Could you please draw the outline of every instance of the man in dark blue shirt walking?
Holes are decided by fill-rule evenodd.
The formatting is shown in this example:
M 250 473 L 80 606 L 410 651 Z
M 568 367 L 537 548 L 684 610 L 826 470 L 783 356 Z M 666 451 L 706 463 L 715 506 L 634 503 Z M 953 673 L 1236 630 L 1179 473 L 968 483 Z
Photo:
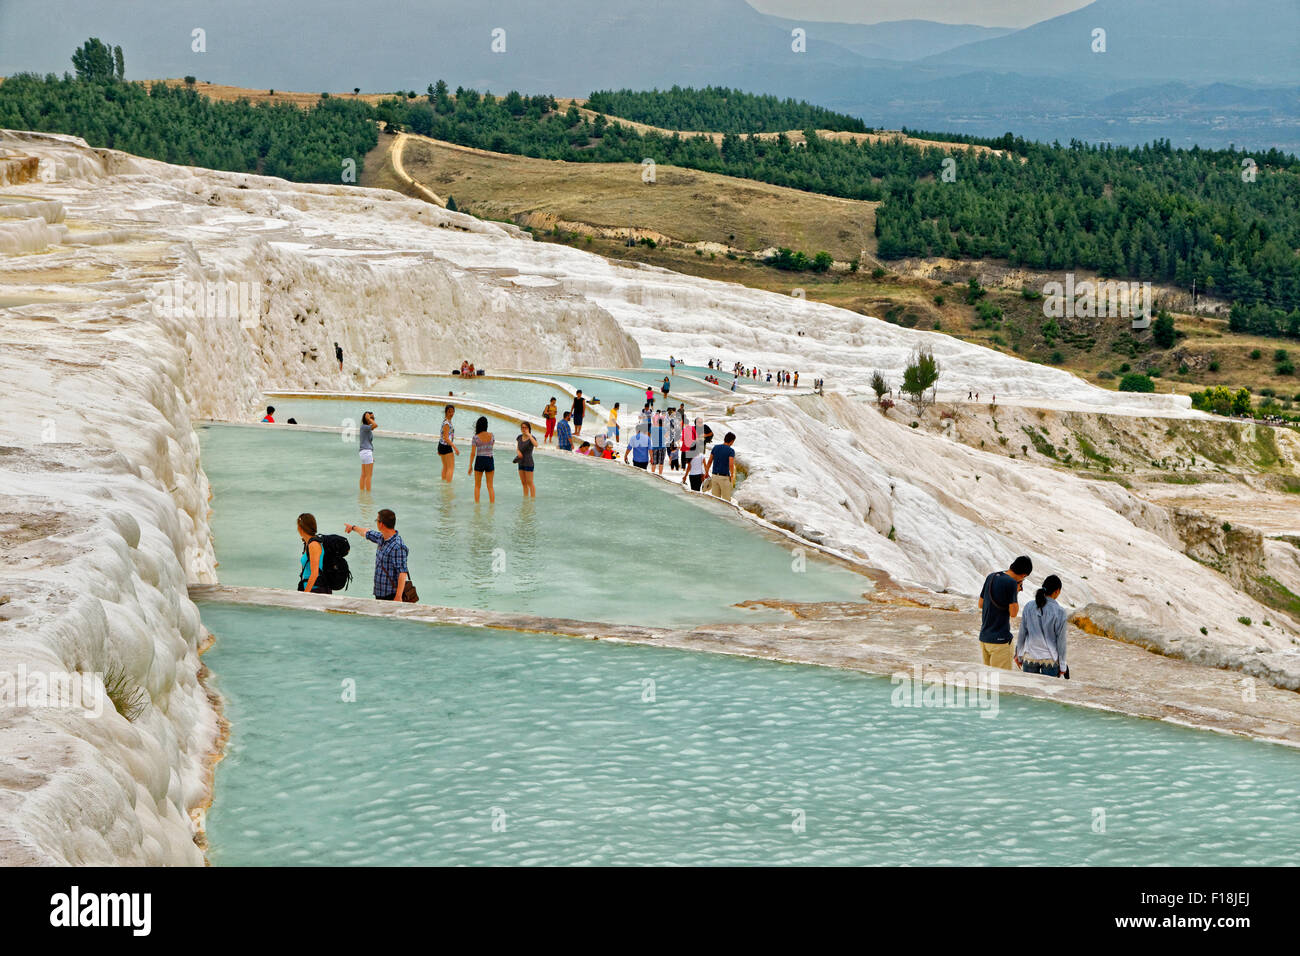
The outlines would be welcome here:
M 1032 571 L 1032 560 L 1023 555 L 1016 558 L 1007 571 L 994 572 L 985 578 L 978 604 L 982 617 L 982 625 L 979 637 L 983 664 L 1002 669 L 1012 669 L 1012 639 L 1010 620 L 1019 614 L 1018 596 L 1022 583 Z

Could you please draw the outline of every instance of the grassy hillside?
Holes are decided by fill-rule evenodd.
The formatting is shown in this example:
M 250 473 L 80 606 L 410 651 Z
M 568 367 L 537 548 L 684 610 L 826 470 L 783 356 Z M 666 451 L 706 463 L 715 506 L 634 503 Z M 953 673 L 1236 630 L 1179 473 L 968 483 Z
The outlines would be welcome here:
M 710 244 L 712 252 L 756 253 L 773 246 L 829 251 L 839 261 L 855 260 L 864 247 L 874 246 L 874 203 L 812 195 L 791 189 L 671 166 L 656 167 L 653 184 L 642 182 L 643 167 L 627 163 L 575 164 L 487 152 L 411 137 L 402 154 L 407 173 L 442 196 L 452 196 L 459 208 L 487 218 L 508 220 L 540 231 L 560 228 L 610 240 L 626 239 L 630 226 L 634 238 L 651 238 L 658 244 Z M 390 165 L 368 160 L 361 184 L 393 187 L 395 183 Z M 380 149 L 391 145 L 392 137 L 385 137 Z

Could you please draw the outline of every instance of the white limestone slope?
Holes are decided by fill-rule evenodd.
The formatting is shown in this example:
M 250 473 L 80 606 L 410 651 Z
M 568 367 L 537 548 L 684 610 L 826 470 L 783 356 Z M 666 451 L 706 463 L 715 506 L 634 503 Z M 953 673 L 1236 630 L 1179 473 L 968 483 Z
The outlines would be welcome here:
M 343 187 L 314 187 L 175 167 L 90 148 L 76 138 L 0 132 L 4 180 L 11 217 L 0 216 L 0 250 L 7 284 L 0 297 L 0 352 L 5 386 L 0 424 L 0 675 L 119 674 L 148 704 L 133 721 L 119 714 L 102 690 L 78 707 L 5 707 L 0 725 L 0 863 L 201 864 L 190 814 L 207 800 L 209 762 L 218 738 L 218 715 L 199 681 L 201 625 L 185 583 L 215 580 L 207 511 L 208 489 L 190 416 L 251 418 L 266 387 L 363 384 L 403 367 L 451 367 L 467 356 L 481 366 L 638 363 L 637 346 L 597 304 L 551 288 L 517 287 L 497 270 L 467 270 L 430 254 L 438 238 L 454 230 L 485 229 L 499 242 L 523 246 L 505 230 L 388 194 Z M 240 291 L 220 306 L 203 295 L 230 283 Z M 346 373 L 333 360 L 334 341 L 346 349 Z
M 214 579 L 204 478 L 191 417 L 254 420 L 265 388 L 360 388 L 404 369 L 450 368 L 466 357 L 489 369 L 635 365 L 644 354 L 744 361 L 828 378 L 831 389 L 864 390 L 874 367 L 897 378 L 912 347 L 929 343 L 943 362 L 946 389 L 997 392 L 1000 401 L 1063 402 L 1128 414 L 1194 415 L 1170 396 L 1126 396 L 1097 389 L 1065 373 L 950 339 L 788 297 L 606 260 L 384 191 L 283 181 L 172 166 L 87 147 L 74 138 L 0 132 L 0 191 L 31 205 L 15 223 L 1 296 L 21 303 L 0 313 L 0 360 L 5 385 L 0 423 L 0 547 L 0 669 L 123 670 L 151 704 L 133 723 L 108 708 L 100 719 L 31 709 L 0 718 L 0 862 L 199 863 L 187 814 L 205 800 L 205 767 L 217 730 L 216 714 L 198 681 L 199 620 L 183 584 Z M 1023 550 L 1070 579 L 1067 599 L 1105 601 L 1178 636 L 1199 656 L 1284 682 L 1299 675 L 1288 622 L 1248 601 L 1217 575 L 1182 556 L 1162 509 L 1138 501 L 1121 488 L 989 455 L 895 425 L 856 404 L 830 396 L 826 401 L 771 399 L 714 418 L 740 434 L 741 502 L 815 539 L 843 548 L 912 582 L 971 593 L 982 575 Z M 243 314 L 186 297 L 233 281 L 256 307 Z M 1273 619 L 1275 633 L 1240 635 L 1230 625 L 1241 614 Z M 335 340 L 345 348 L 345 371 L 332 361 Z

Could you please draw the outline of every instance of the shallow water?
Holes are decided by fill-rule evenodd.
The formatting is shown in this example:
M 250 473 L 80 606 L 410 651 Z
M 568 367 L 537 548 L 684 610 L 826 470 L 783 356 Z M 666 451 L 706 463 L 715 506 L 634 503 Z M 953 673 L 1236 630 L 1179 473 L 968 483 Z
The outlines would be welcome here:
M 215 800 L 206 822 L 212 862 L 219 865 L 578 864 L 913 864 L 1274 865 L 1292 863 L 1300 838 L 1300 756 L 1286 748 L 1003 694 L 993 719 L 977 709 L 895 708 L 890 680 L 848 672 L 664 649 L 296 611 L 204 605 L 203 622 L 218 638 L 206 656 L 233 727 L 227 757 L 217 766 Z M 355 702 L 343 702 L 347 680 L 355 683 Z
M 373 493 L 365 500 L 356 489 L 360 469 L 355 440 L 343 444 L 335 434 L 215 425 L 199 427 L 203 466 L 212 486 L 212 526 L 221 584 L 294 589 L 297 583 L 301 542 L 295 530 L 298 513 L 313 512 L 323 533 L 342 533 L 345 522 L 373 527 L 378 508 L 392 508 L 410 553 L 410 572 L 424 603 L 531 613 L 545 616 L 669 626 L 731 620 L 764 621 L 782 617 L 783 611 L 737 609 L 731 605 L 749 599 L 776 598 L 797 601 L 851 601 L 871 589 L 870 579 L 766 536 L 716 503 L 710 505 L 617 462 L 575 461 L 549 455 L 536 455 L 537 499 L 524 502 L 513 458 L 515 430 L 497 432 L 496 505 L 489 504 L 485 487 L 476 506 L 464 443 L 453 483 L 443 484 L 433 443 L 376 436 Z M 353 534 L 349 563 L 354 576 L 349 596 L 372 595 L 374 547 Z
M 375 442 L 382 441 L 385 432 L 403 432 L 438 435 L 444 416 L 444 405 L 368 399 L 354 400 L 279 397 L 265 400 L 276 408 L 276 422 L 283 425 L 292 416 L 299 424 L 348 428 L 354 430 L 346 441 L 335 435 L 333 440 L 352 449 L 353 457 L 357 456 L 359 439 L 356 433 L 364 411 L 373 411 L 376 421 Z M 458 442 L 467 443 L 472 434 L 477 418 L 485 413 L 469 408 L 458 409 L 453 419 Z M 488 414 L 489 429 L 500 435 L 508 434 L 513 438 L 519 431 L 518 426 Z
M 420 375 L 398 375 L 377 383 L 373 389 L 377 391 L 391 391 L 447 397 L 449 391 L 455 394 L 447 400 L 454 404 L 460 398 L 475 399 L 504 406 L 528 416 L 536 424 L 545 425 L 542 413 L 551 397 L 556 399 L 557 408 L 560 413 L 571 407 L 572 399 L 566 392 L 551 385 L 507 379 L 496 379 L 485 377 L 466 378 Z
M 616 402 L 620 403 L 620 425 L 626 425 L 629 414 L 635 416 L 645 404 L 645 389 L 597 378 L 591 378 L 576 374 L 548 373 L 548 377 L 567 383 L 583 391 L 585 398 L 598 398 L 602 407 L 607 410 Z M 656 408 L 663 408 L 664 404 L 656 386 L 654 396 Z M 681 398 L 670 395 L 669 404 L 674 407 L 681 402 Z M 629 370 L 616 370 L 620 372 Z

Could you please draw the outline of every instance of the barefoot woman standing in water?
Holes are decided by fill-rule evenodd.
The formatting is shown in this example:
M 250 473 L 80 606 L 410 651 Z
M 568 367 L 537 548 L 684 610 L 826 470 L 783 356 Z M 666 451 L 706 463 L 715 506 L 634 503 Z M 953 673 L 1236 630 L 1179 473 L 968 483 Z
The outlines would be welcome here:
M 455 445 L 453 420 L 455 406 L 450 404 L 445 407 L 444 414 L 444 420 L 441 425 L 437 451 L 441 461 L 441 480 L 450 483 L 453 479 L 455 464 L 455 457 L 460 453 Z

